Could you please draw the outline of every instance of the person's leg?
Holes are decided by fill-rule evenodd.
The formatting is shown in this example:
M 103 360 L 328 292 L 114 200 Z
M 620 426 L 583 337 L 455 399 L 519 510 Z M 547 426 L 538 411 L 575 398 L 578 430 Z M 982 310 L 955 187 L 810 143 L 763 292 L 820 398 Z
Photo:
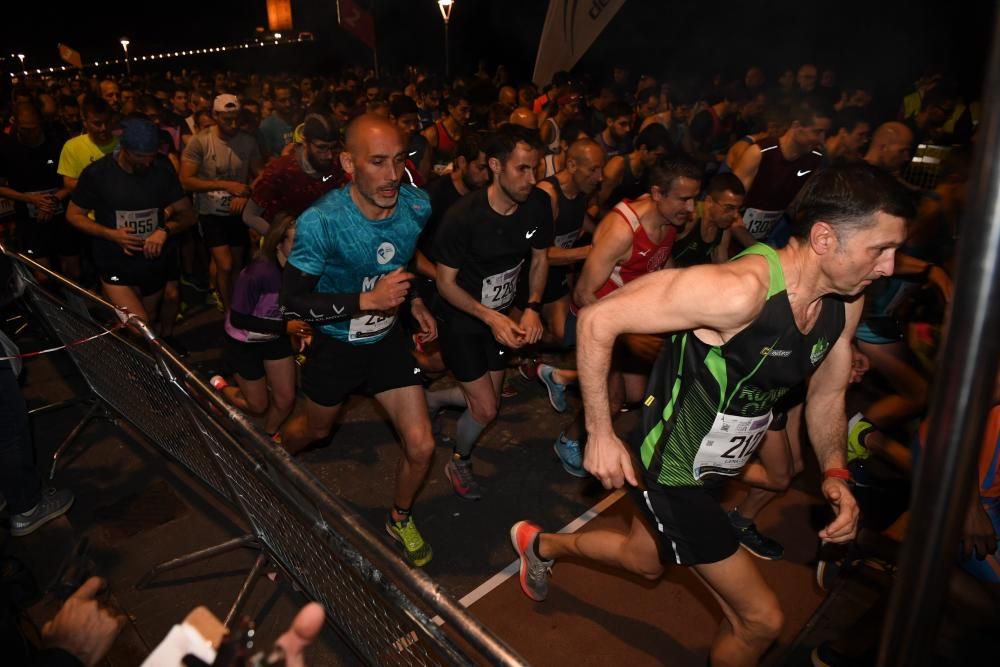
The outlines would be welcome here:
M 543 305 L 542 312 L 542 317 L 545 324 L 542 340 L 544 344 L 555 346 L 563 346 L 566 336 L 566 324 L 569 311 L 569 296 L 567 295 L 557 300 Z
M 233 376 L 238 386 L 229 385 L 222 388 L 222 393 L 230 403 L 241 410 L 257 416 L 264 414 L 268 409 L 268 399 L 267 384 L 264 378 L 248 379 L 237 373 Z M 273 431 L 265 428 L 266 432 L 273 433 Z
M 465 401 L 468 406 L 459 419 L 456 434 L 456 453 L 463 459 L 468 459 L 481 433 L 496 419 L 499 408 L 499 398 L 505 371 L 491 371 L 472 381 L 460 383 L 461 390 L 465 397 Z
M 245 244 L 239 245 L 230 245 L 229 248 L 232 260 L 229 272 L 229 297 L 231 301 L 231 293 L 239 274 L 243 267 L 247 248 Z
M 410 386 L 379 393 L 374 397 L 382 405 L 400 436 L 403 444 L 403 455 L 398 463 L 393 502 L 393 521 L 403 521 L 406 517 L 397 510 L 409 513 L 420 488 L 427 476 L 434 451 L 434 443 L 421 386 Z
M 305 401 L 305 409 L 287 422 L 282 430 L 282 446 L 288 451 L 293 454 L 297 453 L 313 442 L 327 437 L 330 433 L 336 420 L 341 405 L 325 406 L 316 403 L 307 397 Z
M 783 624 L 783 617 L 777 597 L 767 584 L 750 557 L 746 552 L 738 550 L 731 556 L 717 563 L 693 565 L 694 571 L 720 603 L 725 617 L 713 642 L 710 653 L 710 664 L 714 667 L 748 667 L 757 665 L 760 657 L 779 635 Z
M 554 560 L 568 556 L 575 556 L 622 569 L 652 580 L 658 579 L 662 575 L 663 569 L 658 550 L 656 537 L 644 520 L 637 516 L 632 519 L 628 532 L 597 530 L 574 533 L 540 533 L 535 547 L 537 555 L 546 560 Z
M 460 383 L 446 388 L 425 392 L 427 406 L 430 414 L 433 414 L 446 407 L 463 408 L 467 407 L 466 395 Z
M 879 399 L 863 411 L 867 419 L 880 428 L 885 429 L 895 426 L 921 414 L 927 406 L 929 391 L 928 382 L 918 370 L 912 359 L 912 354 L 904 342 L 881 344 L 874 344 L 858 341 L 859 349 L 868 357 L 871 367 L 887 380 L 896 393 Z
M 228 311 L 231 303 L 232 290 L 234 283 L 233 270 L 235 264 L 232 249 L 225 244 L 209 248 L 215 268 L 215 277 L 217 289 L 225 311 Z
M 181 297 L 179 285 L 179 281 L 169 280 L 165 285 L 159 310 L 159 331 L 158 335 L 162 337 L 172 336 L 178 314 L 180 310 Z
M 0 491 L 10 513 L 17 514 L 31 509 L 38 503 L 41 493 L 41 486 L 35 461 L 35 455 L 31 437 L 27 408 L 16 378 L 11 367 L 0 367 L 0 425 L 0 477 Z
M 279 359 L 265 359 L 263 363 L 265 368 L 267 381 L 271 389 L 269 406 L 264 419 L 264 429 L 266 433 L 272 434 L 277 432 L 294 407 L 296 395 L 296 368 L 293 356 Z
M 141 294 L 140 298 L 144 309 L 151 319 L 148 322 L 157 335 L 163 335 L 159 333 L 161 327 L 160 314 L 160 306 L 162 302 L 164 290 L 161 289 L 149 294 Z
M 107 297 L 114 305 L 125 309 L 130 313 L 135 315 L 148 324 L 149 322 L 149 317 L 143 305 L 141 296 L 138 289 L 128 286 L 110 284 L 102 280 L 101 282 L 103 291 Z

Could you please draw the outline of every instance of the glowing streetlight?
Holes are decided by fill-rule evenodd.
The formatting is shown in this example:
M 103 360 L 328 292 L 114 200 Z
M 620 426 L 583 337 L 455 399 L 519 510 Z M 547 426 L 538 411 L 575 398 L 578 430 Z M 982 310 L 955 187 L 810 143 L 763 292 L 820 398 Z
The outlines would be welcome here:
M 129 76 L 131 75 L 130 64 L 128 53 L 128 48 L 130 41 L 126 38 L 121 38 L 120 42 L 123 48 L 125 56 L 125 61 L 127 72 Z
M 24 65 L 25 55 L 23 54 L 19 53 L 15 56 L 19 59 L 22 71 L 26 71 L 24 69 Z
M 448 32 L 448 26 L 451 12 L 452 12 L 455 0 L 438 0 L 438 5 L 444 22 L 445 34 L 445 45 L 446 65 L 445 70 L 446 74 L 446 78 L 450 78 L 450 54 Z

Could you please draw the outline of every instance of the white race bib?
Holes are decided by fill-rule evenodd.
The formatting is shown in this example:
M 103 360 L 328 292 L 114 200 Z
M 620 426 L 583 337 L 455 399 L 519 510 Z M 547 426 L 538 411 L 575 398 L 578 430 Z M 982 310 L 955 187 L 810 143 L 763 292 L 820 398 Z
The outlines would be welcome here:
M 765 436 L 772 417 L 770 410 L 767 414 L 754 417 L 747 417 L 718 413 L 709 433 L 703 439 L 695 456 L 693 466 L 693 476 L 697 481 L 706 475 L 736 476 L 752 456 Z
M 389 329 L 393 324 L 396 316 L 391 314 L 387 315 L 379 313 L 367 313 L 351 319 L 350 322 L 348 340 L 352 342 L 366 339 L 381 335 Z
M 555 236 L 554 239 L 554 246 L 565 249 L 573 247 L 573 245 L 580 236 L 580 229 L 568 233 Z
M 213 215 L 226 216 L 230 215 L 231 205 L 233 195 L 229 192 L 225 190 L 213 190 L 205 193 L 207 206 L 206 214 Z
M 503 309 L 513 301 L 516 291 L 516 285 L 520 270 L 523 264 L 523 260 L 513 268 L 501 273 L 495 274 L 485 278 L 482 283 L 481 300 L 482 305 L 495 310 Z
M 25 194 L 44 195 L 54 195 L 57 191 L 56 187 L 39 191 L 28 192 Z M 37 207 L 30 203 L 27 203 L 26 206 L 29 217 L 33 219 L 37 219 Z M 61 201 L 59 201 L 57 209 L 51 215 L 55 215 L 61 214 L 64 210 L 64 208 Z M 2 217 L 3 213 L 0 213 L 0 217 Z
M 129 229 L 139 238 L 143 240 L 147 238 L 156 230 L 158 223 L 158 209 L 144 209 L 146 210 L 124 211 L 115 211 L 117 229 Z
M 765 240 L 785 211 L 768 211 L 752 208 L 747 208 L 744 213 L 743 219 L 745 227 L 752 236 L 758 240 Z

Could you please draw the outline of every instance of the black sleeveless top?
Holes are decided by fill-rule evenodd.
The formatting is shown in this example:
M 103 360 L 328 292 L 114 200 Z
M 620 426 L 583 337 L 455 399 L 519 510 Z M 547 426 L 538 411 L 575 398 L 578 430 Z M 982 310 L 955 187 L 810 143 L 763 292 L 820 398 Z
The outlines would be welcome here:
M 556 176 L 552 176 L 544 180 L 552 185 L 557 195 L 558 215 L 554 221 L 554 234 L 553 245 L 562 248 L 568 248 L 575 247 L 582 233 L 588 200 L 587 196 L 581 193 L 572 199 L 566 197 Z M 543 299 L 543 303 L 549 303 L 558 299 L 568 292 L 568 276 L 574 267 L 568 265 L 562 266 L 550 266 Z

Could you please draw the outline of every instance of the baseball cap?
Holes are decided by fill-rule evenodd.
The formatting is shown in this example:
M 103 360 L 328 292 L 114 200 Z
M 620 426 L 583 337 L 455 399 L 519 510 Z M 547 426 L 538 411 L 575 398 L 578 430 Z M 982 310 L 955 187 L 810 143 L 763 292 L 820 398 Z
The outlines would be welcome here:
M 304 137 L 306 141 L 322 141 L 331 142 L 339 139 L 336 131 L 330 122 L 321 114 L 314 113 L 308 115 L 304 121 L 302 131 Z
M 119 141 L 120 146 L 124 149 L 138 153 L 156 153 L 159 149 L 158 129 L 150 120 L 143 118 L 126 118 L 121 123 L 121 135 Z
M 218 112 L 239 111 L 239 102 L 237 96 L 230 94 L 221 94 L 215 97 L 213 105 L 213 111 Z

